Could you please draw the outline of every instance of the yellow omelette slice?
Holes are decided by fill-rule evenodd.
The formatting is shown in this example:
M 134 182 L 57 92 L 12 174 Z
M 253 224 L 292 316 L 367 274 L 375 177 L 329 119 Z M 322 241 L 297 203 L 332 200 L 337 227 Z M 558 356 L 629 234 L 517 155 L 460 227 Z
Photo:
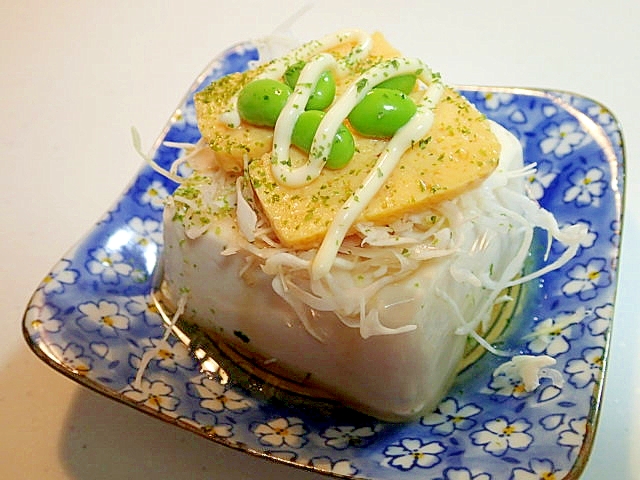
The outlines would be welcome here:
M 417 212 L 443 200 L 451 198 L 475 186 L 492 172 L 498 164 L 500 145 L 492 132 L 485 117 L 457 92 L 448 88 L 435 109 L 435 119 L 432 127 L 425 137 L 406 152 L 387 181 L 364 211 L 361 220 L 383 225 L 390 223 L 406 213 Z M 374 168 L 379 155 L 386 145 L 386 141 L 362 137 L 353 132 L 358 150 L 347 166 L 338 170 L 323 169 L 320 177 L 308 185 L 296 188 L 285 187 L 276 181 L 271 171 L 271 155 L 267 153 L 249 165 L 250 177 L 263 209 L 281 242 L 287 247 L 304 249 L 318 245 L 323 239 L 328 227 L 339 210 Z

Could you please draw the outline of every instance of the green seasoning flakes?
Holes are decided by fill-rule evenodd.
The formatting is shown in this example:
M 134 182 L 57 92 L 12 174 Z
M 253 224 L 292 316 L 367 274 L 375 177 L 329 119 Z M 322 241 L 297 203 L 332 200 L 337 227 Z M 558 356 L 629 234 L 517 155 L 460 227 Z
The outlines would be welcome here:
M 198 174 L 194 174 L 176 189 L 172 197 L 175 208 L 174 221 L 181 221 L 186 229 L 207 230 L 210 224 L 216 219 L 231 215 L 235 207 L 235 192 L 233 184 L 211 176 Z

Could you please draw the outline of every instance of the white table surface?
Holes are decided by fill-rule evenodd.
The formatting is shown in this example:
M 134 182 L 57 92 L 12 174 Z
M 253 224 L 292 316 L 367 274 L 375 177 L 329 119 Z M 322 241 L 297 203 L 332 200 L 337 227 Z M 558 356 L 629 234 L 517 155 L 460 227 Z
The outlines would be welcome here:
M 302 5 L 292 0 L 262 1 L 64 1 L 25 0 L 18 2 L 0 1 L 0 226 L 0 329 L 0 477 L 10 479 L 194 479 L 311 479 L 319 476 L 244 455 L 164 423 L 84 389 L 46 366 L 29 351 L 21 335 L 21 316 L 31 293 L 52 265 L 80 238 L 122 192 L 142 163 L 131 145 L 129 128 L 136 125 L 146 145 L 150 147 L 190 83 L 213 56 L 234 42 L 266 35 Z M 540 87 L 572 91 L 597 100 L 610 108 L 622 123 L 627 155 L 626 206 L 618 293 L 603 408 L 593 451 L 583 479 L 640 479 L 640 376 L 639 279 L 640 207 L 638 162 L 640 155 L 640 33 L 640 3 L 634 0 L 505 2 L 369 0 L 345 1 L 317 2 L 291 29 L 303 41 L 346 27 L 383 30 L 389 40 L 408 55 L 422 57 L 450 83 Z

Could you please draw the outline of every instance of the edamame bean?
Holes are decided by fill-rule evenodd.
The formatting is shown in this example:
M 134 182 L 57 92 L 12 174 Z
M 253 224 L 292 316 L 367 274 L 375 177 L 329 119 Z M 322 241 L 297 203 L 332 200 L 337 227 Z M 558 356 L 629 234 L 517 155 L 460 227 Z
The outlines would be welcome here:
M 330 106 L 334 99 L 336 91 L 336 86 L 333 74 L 329 71 L 324 71 L 320 76 L 310 97 L 305 108 L 307 110 L 323 110 Z M 301 61 L 292 65 L 285 71 L 284 80 L 287 85 L 293 89 L 297 83 L 301 72 L 306 62 Z
M 266 78 L 250 81 L 240 92 L 238 96 L 237 107 L 241 118 L 247 122 L 257 126 L 264 126 L 273 127 L 285 104 L 292 91 L 289 86 L 281 82 Z
M 349 121 L 355 130 L 365 136 L 384 138 L 392 137 L 400 127 L 407 123 L 416 112 L 417 108 L 414 102 L 406 95 L 399 90 L 382 88 L 374 88 L 364 96 L 361 102 L 357 104 L 348 116 Z
M 309 110 L 302 113 L 299 117 L 294 127 L 292 134 L 292 143 L 307 153 L 310 151 L 314 136 L 321 121 L 324 116 L 324 112 L 317 110 Z M 344 167 L 352 157 L 355 152 L 355 141 L 350 131 L 342 124 L 338 130 L 334 138 L 331 149 L 326 162 L 326 167 L 332 169 L 338 169 Z
M 407 94 L 411 93 L 415 85 L 417 77 L 411 73 L 406 75 L 402 75 L 390 78 L 382 82 L 373 88 L 382 88 L 395 89 Z
M 292 88 L 294 88 L 298 80 L 300 74 L 305 65 L 305 61 L 300 61 L 294 64 L 293 64 L 287 68 L 283 76 L 283 79 L 286 84 Z

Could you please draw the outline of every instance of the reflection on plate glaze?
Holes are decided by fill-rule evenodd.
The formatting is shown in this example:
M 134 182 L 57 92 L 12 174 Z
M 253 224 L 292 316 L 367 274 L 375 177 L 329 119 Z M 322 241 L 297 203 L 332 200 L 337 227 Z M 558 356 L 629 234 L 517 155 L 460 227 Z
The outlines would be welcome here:
M 526 392 L 518 379 L 491 373 L 504 360 L 487 354 L 460 373 L 453 387 L 434 412 L 406 425 L 389 424 L 341 410 L 316 409 L 312 400 L 295 404 L 270 394 L 268 386 L 256 384 L 254 389 L 239 389 L 216 364 L 201 365 L 193 353 L 173 335 L 164 340 L 164 321 L 152 299 L 153 279 L 162 243 L 161 220 L 163 201 L 175 186 L 148 168 L 143 168 L 117 203 L 94 227 L 90 234 L 60 260 L 37 288 L 24 315 L 23 332 L 32 350 L 50 366 L 95 391 L 228 446 L 335 476 L 375 479 L 470 479 L 577 478 L 584 467 L 592 445 L 606 367 L 616 285 L 622 210 L 624 165 L 621 133 L 617 122 L 606 108 L 588 99 L 569 93 L 509 88 L 462 87 L 462 91 L 484 114 L 508 128 L 521 140 L 528 163 L 537 162 L 537 171 L 528 180 L 528 193 L 555 214 L 561 224 L 584 222 L 590 231 L 576 257 L 560 269 L 545 276 L 526 292 L 504 334 L 495 340 L 498 347 L 516 353 L 550 355 L 566 381 L 562 386 L 544 380 L 536 392 Z M 156 162 L 167 168 L 182 152 L 162 142 L 194 142 L 199 138 L 192 99 L 194 92 L 217 77 L 244 69 L 259 56 L 255 47 L 244 43 L 225 52 L 201 75 L 166 127 L 152 152 Z M 138 383 L 134 381 L 142 358 L 151 348 L 157 351 Z M 532 257 L 543 255 L 543 238 Z

